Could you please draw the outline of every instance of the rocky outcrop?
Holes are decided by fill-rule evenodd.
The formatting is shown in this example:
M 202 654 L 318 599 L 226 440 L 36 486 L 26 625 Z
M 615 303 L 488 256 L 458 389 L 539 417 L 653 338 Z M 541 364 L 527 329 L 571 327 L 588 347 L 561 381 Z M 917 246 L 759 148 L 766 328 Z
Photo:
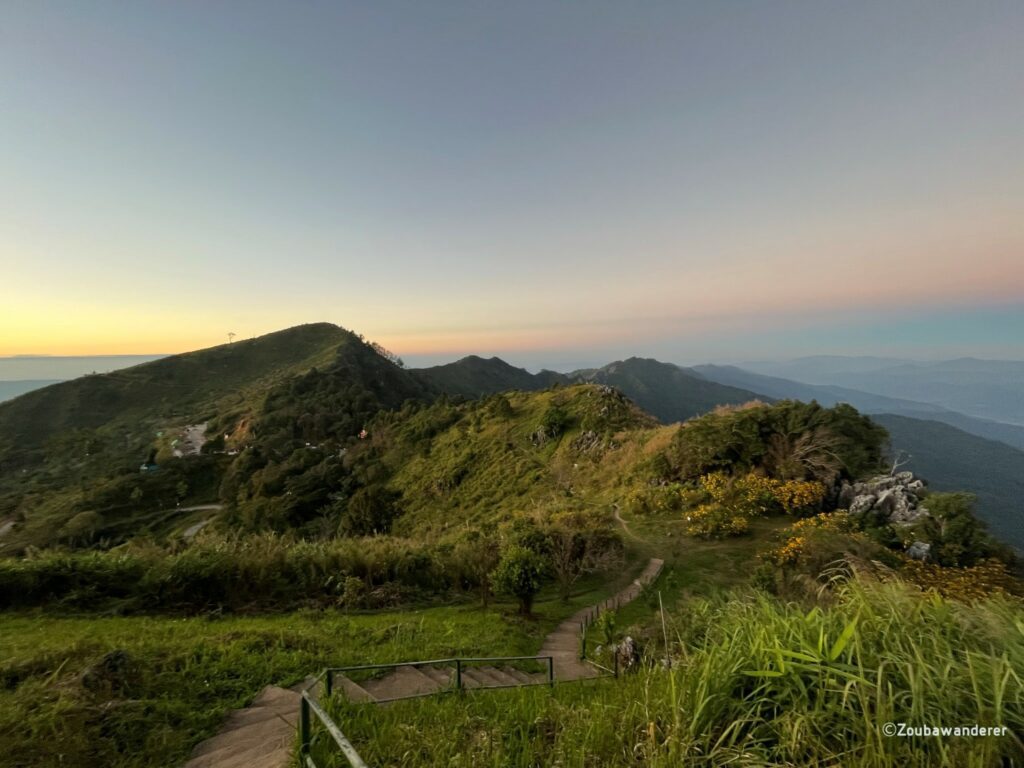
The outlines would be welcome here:
M 909 472 L 901 472 L 893 475 L 880 476 L 864 481 L 853 483 L 843 483 L 838 496 L 838 507 L 847 509 L 852 516 L 866 519 L 872 525 L 890 525 L 898 530 L 909 528 L 930 515 L 927 509 L 922 503 L 926 484 Z M 926 560 L 929 555 L 930 545 L 921 541 L 914 541 L 907 546 L 906 554 L 912 558 Z

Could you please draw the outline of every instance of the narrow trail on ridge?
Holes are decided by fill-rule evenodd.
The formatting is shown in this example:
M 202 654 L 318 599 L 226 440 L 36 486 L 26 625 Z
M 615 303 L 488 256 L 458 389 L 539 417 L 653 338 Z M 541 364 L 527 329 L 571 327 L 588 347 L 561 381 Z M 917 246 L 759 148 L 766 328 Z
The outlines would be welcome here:
M 596 668 L 579 659 L 580 623 L 595 615 L 597 611 L 602 610 L 611 605 L 620 606 L 630 602 L 640 595 L 644 588 L 657 578 L 663 568 L 664 560 L 657 558 L 651 558 L 642 573 L 629 585 L 607 600 L 582 609 L 564 621 L 547 637 L 537 655 L 554 657 L 555 681 L 562 681 L 596 677 L 599 673 Z M 616 510 L 616 518 L 621 521 Z

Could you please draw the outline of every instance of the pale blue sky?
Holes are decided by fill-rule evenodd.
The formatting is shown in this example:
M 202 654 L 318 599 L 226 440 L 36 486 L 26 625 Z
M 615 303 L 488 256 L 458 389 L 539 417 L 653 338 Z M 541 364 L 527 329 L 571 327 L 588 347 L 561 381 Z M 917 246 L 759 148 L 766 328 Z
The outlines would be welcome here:
M 1013 2 L 420 3 L 6 3 L 0 13 L 0 353 L 170 352 L 222 342 L 230 329 L 243 337 L 302 322 L 330 320 L 377 338 L 412 359 L 440 359 L 477 351 L 531 364 L 648 354 L 679 361 L 827 353 L 1024 357 L 1024 4 Z

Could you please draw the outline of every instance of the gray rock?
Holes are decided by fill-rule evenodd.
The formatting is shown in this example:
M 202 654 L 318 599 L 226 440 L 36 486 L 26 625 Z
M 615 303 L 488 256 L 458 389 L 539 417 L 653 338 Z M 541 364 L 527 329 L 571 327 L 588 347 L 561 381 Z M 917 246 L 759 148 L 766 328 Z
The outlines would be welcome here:
M 856 496 L 851 502 L 849 506 L 849 513 L 852 515 L 862 515 L 870 511 L 874 506 L 876 499 L 874 495 L 869 494 Z
M 910 558 L 918 560 L 925 561 L 929 559 L 931 545 L 932 544 L 920 541 L 915 541 L 906 549 L 906 553 Z
M 616 646 L 615 651 L 618 659 L 619 669 L 625 671 L 639 665 L 641 657 L 640 651 L 638 646 L 631 636 L 627 636 Z

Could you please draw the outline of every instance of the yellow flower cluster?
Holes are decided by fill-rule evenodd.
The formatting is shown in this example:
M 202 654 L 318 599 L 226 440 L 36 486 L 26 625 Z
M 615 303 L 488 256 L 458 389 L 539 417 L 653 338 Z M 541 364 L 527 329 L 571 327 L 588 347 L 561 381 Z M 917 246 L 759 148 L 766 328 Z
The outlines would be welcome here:
M 735 477 L 719 472 L 704 475 L 700 479 L 701 493 L 707 500 L 686 513 L 687 529 L 692 536 L 715 537 L 742 533 L 748 529 L 750 518 L 773 512 L 795 513 L 816 508 L 824 499 L 827 490 L 822 483 L 807 481 L 783 481 L 753 473 Z
M 814 508 L 821 504 L 826 494 L 826 486 L 818 481 L 806 481 L 792 480 L 790 481 L 773 481 L 774 485 L 771 491 L 774 498 L 782 507 L 786 513 L 791 514 Z
M 687 534 L 703 538 L 720 538 L 739 535 L 745 533 L 749 527 L 749 521 L 747 517 L 735 513 L 718 503 L 702 504 L 686 513 L 685 518 Z
M 815 516 L 799 520 L 788 527 L 785 532 L 786 540 L 779 546 L 761 555 L 766 560 L 776 565 L 792 565 L 798 563 L 806 551 L 808 532 L 815 530 L 822 530 L 840 533 L 850 533 L 854 531 L 853 523 L 847 511 L 843 510 L 839 510 L 829 513 L 820 513 Z
M 899 575 L 902 579 L 915 585 L 924 591 L 936 592 L 944 597 L 964 602 L 982 599 L 998 595 L 1007 596 L 1020 594 L 1020 583 L 1013 576 L 1002 561 L 991 559 L 984 560 L 971 567 L 944 567 L 936 564 L 905 558 Z

